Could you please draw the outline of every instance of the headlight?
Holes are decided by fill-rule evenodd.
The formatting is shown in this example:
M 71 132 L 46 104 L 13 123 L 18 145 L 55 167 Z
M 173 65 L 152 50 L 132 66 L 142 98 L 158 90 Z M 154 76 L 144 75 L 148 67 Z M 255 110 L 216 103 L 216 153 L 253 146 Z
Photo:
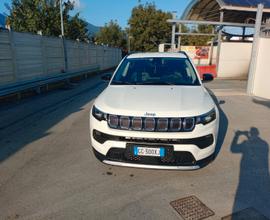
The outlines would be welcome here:
M 96 119 L 100 121 L 105 120 L 106 120 L 107 116 L 106 114 L 98 109 L 94 106 L 93 106 L 92 110 L 92 114 Z
M 215 108 L 213 109 L 209 112 L 205 114 L 198 117 L 197 118 L 197 124 L 201 124 L 205 125 L 215 120 L 216 118 L 216 112 Z

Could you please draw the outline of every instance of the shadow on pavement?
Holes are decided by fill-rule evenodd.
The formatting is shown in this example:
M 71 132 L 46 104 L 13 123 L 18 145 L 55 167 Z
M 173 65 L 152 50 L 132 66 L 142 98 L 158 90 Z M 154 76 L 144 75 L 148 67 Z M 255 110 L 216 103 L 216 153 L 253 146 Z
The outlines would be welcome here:
M 266 107 L 270 108 L 270 100 L 262 100 L 254 98 L 253 99 L 252 101 L 256 104 L 262 105 Z
M 239 178 L 239 182 L 236 193 L 235 198 L 233 209 L 233 213 L 237 213 L 229 218 L 233 220 L 246 219 L 268 219 L 263 216 L 259 214 L 259 212 L 264 213 L 265 209 L 269 211 L 270 203 L 270 188 L 269 165 L 269 146 L 267 142 L 260 137 L 259 129 L 253 127 L 248 131 L 236 131 L 233 140 L 231 144 L 231 152 L 235 154 L 241 154 L 240 173 Z M 255 209 L 259 211 L 256 216 L 247 216 L 243 210 L 242 215 L 240 211 L 242 209 L 251 210 L 246 208 Z
M 27 145 L 44 137 L 50 135 L 50 129 L 58 123 L 70 115 L 76 112 L 81 111 L 83 106 L 92 100 L 104 89 L 105 85 L 102 81 L 98 81 L 89 86 L 86 84 L 81 87 L 81 85 L 73 89 L 67 90 L 58 90 L 44 95 L 42 103 L 35 101 L 39 98 L 36 98 L 27 102 L 27 109 L 20 109 L 25 112 L 20 116 L 20 112 L 16 115 L 7 115 L 12 113 L 8 110 L 5 112 L 6 116 L 12 119 L 16 119 L 14 121 L 10 120 L 9 124 L 0 127 L 0 163 L 7 159 Z M 16 104 L 11 108 L 16 108 L 21 104 Z M 35 109 L 35 112 L 30 110 Z

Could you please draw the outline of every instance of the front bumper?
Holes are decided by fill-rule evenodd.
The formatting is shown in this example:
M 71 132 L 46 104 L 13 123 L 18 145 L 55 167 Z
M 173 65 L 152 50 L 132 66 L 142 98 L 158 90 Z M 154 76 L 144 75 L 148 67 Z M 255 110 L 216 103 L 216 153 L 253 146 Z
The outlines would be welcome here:
M 134 160 L 133 161 L 128 158 L 125 158 L 124 153 L 118 152 L 116 157 L 111 157 L 111 152 L 110 154 L 105 156 L 97 151 L 93 148 L 93 151 L 96 157 L 97 158 L 102 162 L 109 165 L 121 166 L 125 167 L 142 168 L 154 169 L 175 170 L 194 170 L 202 168 L 209 164 L 210 162 L 214 160 L 214 154 L 213 154 L 206 158 L 202 160 L 198 161 L 190 161 L 190 164 L 186 162 L 185 164 L 181 163 L 181 162 L 177 164 L 178 163 L 173 162 L 173 163 L 158 161 L 157 159 L 155 163 L 153 160 L 157 158 L 151 158 L 151 160 L 149 160 L 149 164 L 147 163 L 147 159 L 142 161 Z
M 219 117 L 214 121 L 206 125 L 196 125 L 195 129 L 191 132 L 181 133 L 182 132 L 168 133 L 164 132 L 160 133 L 152 132 L 125 131 L 121 130 L 110 129 L 105 121 L 98 121 L 93 117 L 91 116 L 90 121 L 91 143 L 96 157 L 101 161 L 107 164 L 114 165 L 141 168 L 176 170 L 192 170 L 202 168 L 213 160 L 215 149 L 219 123 Z M 132 144 L 150 146 L 160 146 L 165 147 L 168 152 L 165 154 L 169 157 L 160 158 L 154 157 L 135 157 L 133 154 Z M 96 133 L 98 133 L 100 137 L 97 137 Z

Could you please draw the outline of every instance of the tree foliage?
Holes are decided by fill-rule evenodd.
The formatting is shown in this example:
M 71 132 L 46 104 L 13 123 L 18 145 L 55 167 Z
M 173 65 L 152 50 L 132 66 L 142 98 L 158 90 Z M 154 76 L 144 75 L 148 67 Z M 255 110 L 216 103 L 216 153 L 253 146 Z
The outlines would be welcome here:
M 105 24 L 105 26 L 101 28 L 99 32 L 97 33 L 95 41 L 99 44 L 102 44 L 114 47 L 118 47 L 124 49 L 126 48 L 127 40 L 126 34 L 119 25 L 116 21 L 112 21 L 112 20 L 107 24 Z
M 160 43 L 171 43 L 171 25 L 166 21 L 171 18 L 172 14 L 157 10 L 154 4 L 148 4 L 144 5 L 140 4 L 138 7 L 133 8 L 131 17 L 129 20 L 129 25 L 130 27 L 128 32 L 131 37 L 131 49 L 135 51 L 156 51 Z M 213 38 L 210 36 L 194 36 L 189 35 L 181 37 L 181 45 L 196 46 L 202 46 L 206 45 Z M 214 27 L 206 25 L 190 26 L 182 25 L 182 32 L 187 33 L 189 32 L 194 33 L 212 33 Z
M 67 35 L 70 39 L 77 39 L 85 41 L 90 40 L 88 35 L 87 32 L 88 32 L 87 27 L 87 22 L 86 22 L 82 19 L 80 19 L 78 12 L 77 14 L 69 19 L 68 25 L 66 25 L 66 29 Z
M 190 35 L 186 36 L 182 36 L 181 39 L 181 45 L 186 46 L 206 46 L 207 44 L 213 37 L 209 36 L 195 36 Z M 190 26 L 182 25 L 182 32 L 185 33 L 189 33 L 187 32 L 194 33 L 212 33 L 214 27 L 207 25 Z
M 61 35 L 60 3 L 60 0 L 12 0 L 10 8 L 9 6 L 10 14 L 8 17 L 7 22 L 11 27 L 14 31 L 23 32 L 27 32 L 36 33 L 41 31 L 43 35 L 52 36 L 57 36 Z M 72 39 L 86 40 L 88 38 L 87 33 L 87 25 L 85 21 L 80 18 L 78 13 L 74 17 L 70 16 L 70 12 L 74 9 L 74 3 L 69 0 L 63 4 L 63 15 L 65 34 L 66 37 Z
M 133 8 L 131 17 L 129 20 L 129 35 L 131 39 L 131 50 L 136 51 L 157 51 L 159 43 L 165 43 L 170 42 L 171 34 L 171 24 L 167 23 L 167 19 L 173 18 L 172 17 L 171 13 L 167 13 L 157 9 L 155 5 L 151 3 L 148 3 L 144 5 L 141 4 Z

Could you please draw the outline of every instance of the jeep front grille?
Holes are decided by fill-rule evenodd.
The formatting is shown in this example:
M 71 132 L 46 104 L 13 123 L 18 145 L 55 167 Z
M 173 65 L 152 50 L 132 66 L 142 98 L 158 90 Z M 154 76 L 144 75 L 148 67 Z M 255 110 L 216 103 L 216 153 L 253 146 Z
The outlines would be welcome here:
M 196 122 L 196 118 L 195 117 L 183 118 L 163 118 L 141 117 L 121 116 L 113 115 L 108 115 L 108 121 L 107 119 L 108 125 L 109 127 L 114 129 L 129 130 L 137 131 L 160 132 L 189 132 L 194 130 Z

